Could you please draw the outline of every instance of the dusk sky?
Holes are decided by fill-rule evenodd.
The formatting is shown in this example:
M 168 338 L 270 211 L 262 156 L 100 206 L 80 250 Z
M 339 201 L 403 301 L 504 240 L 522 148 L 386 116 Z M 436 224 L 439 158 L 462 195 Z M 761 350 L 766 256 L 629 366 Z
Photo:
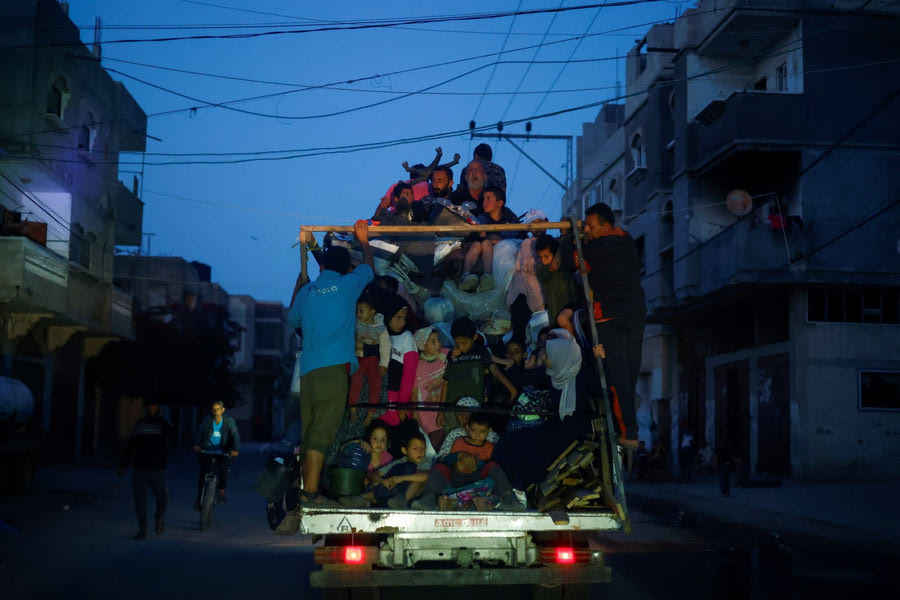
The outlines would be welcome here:
M 580 135 L 582 123 L 595 119 L 600 102 L 615 98 L 618 78 L 624 91 L 624 56 L 654 22 L 670 21 L 694 2 L 657 1 L 556 12 L 552 9 L 581 6 L 587 3 L 515 0 L 491 2 L 309 2 L 265 0 L 249 3 L 236 0 L 127 2 L 108 0 L 71 0 L 70 15 L 89 45 L 93 40 L 94 17 L 102 18 L 103 66 L 126 86 L 148 116 L 146 156 L 122 155 L 120 177 L 129 187 L 133 173 L 143 170 L 144 232 L 150 235 L 150 253 L 206 262 L 212 267 L 212 278 L 229 292 L 288 303 L 299 266 L 299 251 L 294 245 L 300 225 L 347 224 L 370 216 L 387 187 L 406 176 L 400 162 L 431 162 L 436 145 L 443 148 L 445 161 L 458 152 L 462 157 L 455 179 L 479 142 L 488 141 L 494 148 L 494 160 L 508 172 L 508 206 L 519 214 L 540 207 L 554 220 L 560 218 L 561 188 L 505 141 L 469 139 L 469 120 L 496 133 L 496 123 L 532 119 L 534 134 Z M 565 179 L 566 145 L 562 140 L 524 141 L 524 150 L 560 181 Z M 469 16 L 542 10 L 538 14 L 462 20 Z M 504 133 L 525 133 L 524 122 L 505 126 Z M 396 22 L 437 18 L 442 22 L 400 24 Z M 537 117 L 568 109 L 558 116 Z M 359 150 L 358 145 L 385 146 Z

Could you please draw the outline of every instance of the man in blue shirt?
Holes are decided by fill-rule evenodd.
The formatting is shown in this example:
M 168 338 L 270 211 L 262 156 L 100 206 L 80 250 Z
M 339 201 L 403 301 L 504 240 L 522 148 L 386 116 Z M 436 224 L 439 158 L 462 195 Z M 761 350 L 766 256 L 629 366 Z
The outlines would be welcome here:
M 363 254 L 364 264 L 351 268 L 349 251 L 341 247 L 332 247 L 325 252 L 321 262 L 321 272 L 318 278 L 299 289 L 291 305 L 288 316 L 290 327 L 302 329 L 303 344 L 300 362 L 301 416 L 302 432 L 300 453 L 303 487 L 299 501 L 306 503 L 328 503 L 318 492 L 325 454 L 332 442 L 343 419 L 348 393 L 348 375 L 356 370 L 355 342 L 356 302 L 363 289 L 374 277 L 372 252 L 368 242 L 368 226 L 363 220 L 355 223 L 355 233 Z M 301 233 L 301 243 L 307 243 L 308 232 Z
M 237 426 L 233 418 L 224 416 L 225 408 L 221 401 L 215 401 L 211 408 L 211 415 L 207 415 L 198 428 L 193 449 L 198 453 L 202 450 L 220 452 L 228 455 L 233 458 L 239 455 L 241 441 Z M 198 492 L 194 506 L 194 510 L 200 510 L 200 498 L 206 474 L 212 466 L 213 461 L 210 455 L 200 453 L 198 457 L 200 468 L 198 483 Z M 225 501 L 225 489 L 227 482 L 227 464 L 224 460 L 216 463 L 217 469 L 218 486 L 217 491 L 219 501 Z

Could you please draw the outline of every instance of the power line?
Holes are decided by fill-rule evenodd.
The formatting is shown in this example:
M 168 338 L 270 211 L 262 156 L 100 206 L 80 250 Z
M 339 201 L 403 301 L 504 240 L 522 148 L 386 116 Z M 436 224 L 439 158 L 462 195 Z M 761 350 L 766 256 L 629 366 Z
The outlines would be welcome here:
M 262 157 L 265 152 L 248 152 L 247 155 L 253 157 L 221 161 L 177 161 L 144 163 L 151 166 L 198 164 L 231 164 L 256 161 L 284 160 L 332 154 L 341 154 L 355 151 L 376 149 L 411 143 L 455 137 L 471 133 L 467 129 L 378 142 L 319 148 L 312 150 L 289 150 L 283 152 L 294 152 L 290 156 Z M 649 88 L 618 96 L 613 99 L 607 99 L 569 108 L 561 109 L 538 115 L 507 121 L 506 125 L 513 125 L 528 121 L 532 121 L 596 107 L 614 101 L 622 100 L 648 92 Z M 796 51 L 798 49 L 794 48 L 773 53 L 760 53 L 749 58 L 687 77 L 682 80 L 668 80 L 663 84 L 671 86 L 678 82 L 689 81 L 758 61 L 766 58 Z M 491 129 L 493 124 L 474 128 L 476 132 Z M 796 42 L 791 42 L 783 46 L 793 46 Z M 133 164 L 119 162 L 118 164 Z
M 522 86 L 541 48 L 541 44 L 543 44 L 545 40 L 557 17 L 558 13 L 555 13 L 549 23 L 546 30 L 545 35 L 541 38 L 540 42 L 537 46 L 531 60 L 517 86 L 517 92 Z M 506 107 L 501 115 L 500 120 L 501 121 L 505 120 L 506 115 L 515 99 L 515 94 L 509 100 Z M 565 0 L 560 0 L 559 8 L 561 8 Z
M 351 84 L 384 77 L 415 72 L 499 55 L 500 53 L 494 52 L 448 61 L 393 71 L 386 73 L 366 76 L 308 87 L 311 89 L 318 89 L 343 84 Z M 591 37 L 601 35 L 669 22 L 668 18 L 625 26 L 590 35 Z M 166 116 L 186 112 L 192 112 L 209 106 L 194 106 L 148 114 L 147 118 Z M 49 133 L 54 133 L 78 129 L 80 125 L 65 127 L 59 127 L 47 130 L 22 134 L 15 137 L 21 137 Z M 572 38 L 547 42 L 541 45 L 548 46 L 578 40 L 580 35 Z M 697 11 L 685 16 L 697 17 L 717 11 L 714 9 L 703 11 Z M 510 53 L 532 49 L 540 46 L 536 45 L 529 45 L 505 52 Z M 97 123 L 96 125 L 116 123 L 127 119 L 112 119 Z M 97 60 L 89 56 L 78 56 L 69 54 L 69 56 L 86 60 Z
M 272 152 L 248 152 L 249 157 L 222 161 L 172 161 L 140 163 L 147 166 L 162 166 L 200 164 L 233 164 L 262 161 L 276 161 L 335 154 L 344 154 L 358 151 L 380 149 L 404 144 L 449 138 L 492 129 L 495 125 L 485 125 L 472 130 L 467 129 L 378 142 L 319 148 L 314 151 L 297 150 L 287 156 L 260 156 Z M 505 125 L 514 125 L 528 121 L 533 121 L 596 107 L 615 101 L 621 100 L 647 93 L 649 88 L 618 96 L 613 99 L 607 99 L 569 108 L 561 109 L 538 115 L 507 121 Z M 685 78 L 683 81 L 693 80 L 707 74 L 699 74 Z M 749 61 L 740 61 L 727 68 L 735 68 Z M 55 159 L 59 162 L 76 162 L 75 160 Z M 726 67 L 721 67 L 707 73 L 719 72 Z M 665 85 L 673 85 L 677 81 L 669 80 Z M 777 55 L 795 51 L 794 49 L 774 54 Z M 17 158 L 31 158 L 27 156 L 17 156 Z M 116 164 L 137 164 L 120 162 Z
M 258 161 L 285 160 L 384 148 L 403 144 L 450 138 L 469 134 L 468 130 L 452 131 L 399 139 L 341 146 L 250 152 L 238 154 L 252 157 L 225 161 L 170 161 L 145 163 L 149 166 L 165 166 L 187 164 L 229 164 Z M 506 122 L 513 125 L 527 121 L 541 119 L 595 107 L 608 103 L 647 93 L 646 89 L 626 94 L 613 98 Z M 749 58 L 718 67 L 680 80 L 668 80 L 664 85 L 672 85 L 676 83 L 697 79 L 770 57 L 795 51 L 796 47 L 774 53 L 760 53 Z M 812 70 L 807 73 L 852 69 L 899 61 L 900 59 L 889 59 L 884 61 L 823 69 Z M 188 156 L 208 155 L 213 156 L 234 156 L 234 153 L 209 153 L 207 154 L 188 154 Z M 491 129 L 493 125 L 477 127 L 476 132 Z M 265 157 L 270 154 L 289 154 L 285 156 Z M 796 40 L 781 47 L 795 45 Z M 119 165 L 139 164 L 118 162 Z M 33 158 L 29 156 L 17 156 L 17 158 Z M 63 159 L 53 159 L 62 162 L 68 162 Z
M 138 43 L 153 43 L 177 41 L 223 39 L 244 39 L 280 35 L 297 35 L 310 33 L 388 28 L 404 25 L 491 20 L 523 15 L 554 14 L 585 10 L 598 7 L 598 3 L 564 8 L 548 9 L 536 9 L 490 13 L 476 13 L 403 19 L 385 19 L 346 21 L 330 25 L 298 29 L 215 35 L 175 36 L 156 38 L 135 38 L 103 41 L 103 45 Z M 63 47 L 82 46 L 81 42 L 76 43 L 62 42 L 49 42 L 44 44 L 0 47 L 0 51 L 53 47 Z M 606 5 L 618 7 L 655 3 L 662 0 L 619 0 Z
M 565 62 L 538 105 L 534 110 L 534 112 L 538 112 L 541 108 L 549 95 L 556 85 L 569 64 L 571 64 L 576 53 L 581 46 L 582 43 L 601 14 L 602 7 L 597 9 L 597 10 L 593 18 L 585 29 L 584 34 L 577 42 L 570 54 L 567 61 Z
M 477 115 L 485 96 L 485 94 L 490 86 L 497 68 L 497 63 L 495 62 L 487 82 L 485 85 L 478 102 L 473 112 L 472 120 L 475 121 L 477 119 Z M 509 39 L 509 36 L 514 27 L 516 18 L 514 16 L 511 21 L 505 37 L 504 38 L 499 54 L 502 55 L 505 51 L 506 45 Z M 516 11 L 520 9 L 523 0 L 519 0 Z
M 284 120 L 307 120 L 339 116 L 387 104 L 426 92 L 471 75 L 492 65 L 485 64 L 421 89 L 404 93 L 389 99 L 337 111 L 312 115 L 281 115 L 236 108 L 230 105 L 241 103 L 281 97 L 310 89 L 292 90 L 221 102 L 214 102 L 197 98 L 145 80 L 113 68 L 106 68 L 108 72 L 117 74 L 165 92 L 212 107 L 222 108 L 249 115 Z M 532 65 L 538 64 L 584 63 L 617 60 L 616 56 L 592 59 L 585 59 L 574 61 L 495 61 L 493 65 L 524 64 Z M 513 97 L 519 92 L 513 92 Z

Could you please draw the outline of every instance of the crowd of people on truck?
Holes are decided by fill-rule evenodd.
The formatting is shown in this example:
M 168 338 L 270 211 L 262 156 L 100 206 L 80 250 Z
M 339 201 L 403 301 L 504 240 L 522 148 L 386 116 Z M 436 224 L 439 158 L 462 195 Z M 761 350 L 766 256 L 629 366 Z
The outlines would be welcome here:
M 315 252 L 321 272 L 313 282 L 298 277 L 287 318 L 303 337 L 299 363 L 301 433 L 299 453 L 301 477 L 294 491 L 298 505 L 446 509 L 461 505 L 523 511 L 531 499 L 516 493 L 544 480 L 547 467 L 574 440 L 591 436 L 604 395 L 596 362 L 602 360 L 620 446 L 638 448 L 635 394 L 646 310 L 634 240 L 616 224 L 614 212 L 603 203 L 585 210 L 583 247 L 579 256 L 571 230 L 556 237 L 535 230 L 530 236 L 518 231 L 477 232 L 464 237 L 454 277 L 458 292 L 477 295 L 502 286 L 511 326 L 506 337 L 479 332 L 480 324 L 465 314 L 455 314 L 446 336 L 408 301 L 403 284 L 389 275 L 376 275 L 367 220 L 358 220 L 353 229 L 363 260 L 354 266 L 348 249 L 337 244 Z M 541 210 L 510 206 L 504 169 L 493 162 L 491 147 L 481 143 L 462 172 L 460 185 L 454 190 L 453 162 L 440 165 L 441 148 L 431 165 L 406 166 L 411 179 L 395 182 L 377 204 L 372 219 L 382 224 L 426 222 L 438 204 L 465 205 L 477 224 L 539 223 L 548 219 Z M 365 456 L 365 481 L 361 493 L 339 495 L 327 484 L 334 456 L 350 457 L 354 453 Z M 518 245 L 512 277 L 503 281 L 494 280 L 494 248 L 507 239 Z M 544 310 L 550 326 L 528 335 L 529 321 Z M 420 247 L 417 264 L 432 264 L 434 243 Z M 340 439 L 348 421 L 366 432 L 357 439 Z M 312 235 L 303 231 L 300 243 L 314 246 Z M 591 342 L 591 319 L 598 332 L 600 344 Z M 415 241 L 400 246 L 416 256 Z

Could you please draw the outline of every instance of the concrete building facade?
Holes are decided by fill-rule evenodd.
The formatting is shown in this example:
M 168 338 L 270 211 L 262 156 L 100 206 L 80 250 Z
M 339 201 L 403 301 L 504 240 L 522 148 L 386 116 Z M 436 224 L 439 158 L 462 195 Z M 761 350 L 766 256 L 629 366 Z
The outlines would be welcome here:
M 109 341 L 132 336 L 131 298 L 112 284 L 114 247 L 140 245 L 143 204 L 138 197 L 138 180 L 134 177 L 128 186 L 119 181 L 119 153 L 145 151 L 146 115 L 121 83 L 113 80 L 96 59 L 100 50 L 85 47 L 64 6 L 52 0 L 0 1 L 0 17 L 6 24 L 0 63 L 0 227 L 0 368 L 29 385 L 37 402 L 35 417 L 49 434 L 53 449 L 66 456 L 96 453 L 100 443 L 103 423 L 113 421 L 98 398 L 91 396 L 85 385 L 85 361 L 98 353 Z
M 900 35 L 900 9 L 890 3 L 873 2 L 860 9 L 831 2 L 777 2 L 757 0 L 702 0 L 672 23 L 653 27 L 626 58 L 627 97 L 621 135 L 608 135 L 597 152 L 625 156 L 625 181 L 622 224 L 633 235 L 643 257 L 649 319 L 639 393 L 646 401 L 640 411 L 657 426 L 652 435 L 674 453 L 683 433 L 748 460 L 754 472 L 805 478 L 857 477 L 874 478 L 896 475 L 893 458 L 900 450 L 900 202 Z M 579 174 L 579 184 L 602 175 L 597 167 Z M 563 206 L 564 212 L 583 210 L 583 206 Z M 590 189 L 575 189 L 580 198 Z
M 248 295 L 231 295 L 217 283 L 211 281 L 211 267 L 202 263 L 188 261 L 180 257 L 134 255 L 118 255 L 115 260 L 115 282 L 134 297 L 135 311 L 165 312 L 165 307 L 182 307 L 190 308 L 212 305 L 226 308 L 230 319 L 238 328 L 229 370 L 232 381 L 240 396 L 236 404 L 228 407 L 228 414 L 236 420 L 243 438 L 269 439 L 280 431 L 277 425 L 273 427 L 273 411 L 281 410 L 279 404 L 288 394 L 283 381 L 286 366 L 282 364 L 291 344 L 291 333 L 286 324 L 287 309 L 279 302 L 258 301 Z M 189 439 L 199 418 L 205 414 L 203 407 L 185 406 L 179 408 L 177 418 L 183 439 Z

